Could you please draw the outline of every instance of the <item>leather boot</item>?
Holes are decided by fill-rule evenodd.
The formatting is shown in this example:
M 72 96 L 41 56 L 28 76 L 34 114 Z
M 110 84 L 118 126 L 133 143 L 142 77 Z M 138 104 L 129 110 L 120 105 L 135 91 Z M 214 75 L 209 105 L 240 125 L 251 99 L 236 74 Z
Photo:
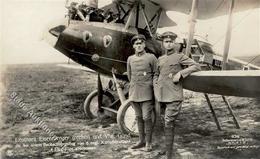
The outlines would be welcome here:
M 139 133 L 139 141 L 135 144 L 132 146 L 131 145 L 131 149 L 136 149 L 141 148 L 145 146 L 145 137 L 144 126 L 144 122 L 142 118 L 141 117 L 137 117 L 136 120 L 137 120 L 137 124 Z
M 148 152 L 152 151 L 152 121 L 151 119 L 147 119 L 146 121 L 145 119 L 145 140 L 146 142 L 145 151 Z
M 173 153 L 173 149 L 174 133 L 174 127 L 165 127 L 165 138 L 166 142 L 165 140 L 166 146 L 166 158 L 168 159 L 172 159 Z

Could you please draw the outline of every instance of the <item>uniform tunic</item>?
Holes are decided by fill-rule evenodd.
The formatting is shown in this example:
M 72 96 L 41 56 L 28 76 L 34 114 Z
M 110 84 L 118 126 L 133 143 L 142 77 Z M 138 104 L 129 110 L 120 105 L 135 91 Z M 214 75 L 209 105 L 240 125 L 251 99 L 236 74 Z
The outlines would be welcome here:
M 129 99 L 134 102 L 141 102 L 145 101 L 152 100 L 154 96 L 153 91 L 153 80 L 154 74 L 157 68 L 157 58 L 152 54 L 143 52 L 142 54 L 138 55 L 135 54 L 129 57 L 127 61 L 127 70 L 128 78 L 130 82 L 129 95 Z
M 173 76 L 179 72 L 181 72 L 180 73 L 183 79 L 191 73 L 200 70 L 200 66 L 197 63 L 187 56 L 181 53 L 176 53 L 172 52 L 161 56 L 158 60 L 158 70 L 155 76 L 154 89 L 155 96 L 158 101 L 161 102 L 165 102 L 182 101 L 183 99 L 183 89 L 181 81 L 176 84 L 173 83 Z M 185 66 L 189 66 L 186 69 Z

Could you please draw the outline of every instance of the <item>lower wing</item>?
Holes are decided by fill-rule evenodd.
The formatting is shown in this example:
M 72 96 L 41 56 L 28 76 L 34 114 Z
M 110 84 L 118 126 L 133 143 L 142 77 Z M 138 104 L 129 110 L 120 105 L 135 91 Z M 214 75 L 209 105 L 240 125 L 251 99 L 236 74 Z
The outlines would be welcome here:
M 188 89 L 193 91 L 213 94 L 217 94 L 230 96 L 251 97 L 260 97 L 260 70 L 249 70 L 245 71 L 239 70 L 231 70 L 229 71 L 202 71 L 193 73 L 185 79 L 183 85 L 185 89 Z

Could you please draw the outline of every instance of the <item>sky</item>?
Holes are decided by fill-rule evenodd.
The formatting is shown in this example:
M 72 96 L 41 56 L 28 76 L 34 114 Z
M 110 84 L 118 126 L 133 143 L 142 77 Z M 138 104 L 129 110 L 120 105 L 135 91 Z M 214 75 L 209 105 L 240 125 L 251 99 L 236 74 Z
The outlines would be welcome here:
M 0 45 L 1 50 L 0 63 L 8 64 L 27 63 L 38 63 L 61 62 L 66 62 L 68 59 L 49 45 L 44 39 L 44 34 L 48 31 L 48 27 L 58 24 L 63 19 L 66 12 L 65 7 L 64 9 L 65 0 L 4 0 L 0 2 L 1 9 L 0 34 L 1 38 Z M 230 56 L 243 56 L 260 54 L 260 10 L 257 9 L 247 11 L 234 14 L 234 17 L 232 37 L 230 48 Z M 207 38 L 210 43 L 214 44 L 214 48 L 218 53 L 222 54 L 227 20 L 227 16 L 223 16 L 212 19 L 200 21 L 199 19 L 197 22 L 195 34 Z M 170 11 L 166 14 L 178 24 L 176 27 L 174 27 L 160 29 L 157 31 L 162 32 L 168 30 L 176 32 L 180 37 L 184 37 L 187 35 L 188 27 L 188 16 L 180 13 Z M 100 6 L 104 4 L 105 0 L 100 0 Z
M 233 18 L 232 33 L 232 37 L 230 45 L 230 56 L 244 56 L 251 55 L 260 54 L 260 9 L 254 9 L 252 10 L 244 11 L 242 12 L 234 13 Z M 213 43 L 214 50 L 220 54 L 223 54 L 224 44 L 225 40 L 225 36 L 227 28 L 228 16 L 221 16 L 212 19 L 204 20 L 198 20 L 195 29 L 195 35 L 199 35 L 201 37 L 205 40 L 206 38 L 212 45 Z M 189 26 L 188 20 L 188 16 L 184 14 L 176 12 L 171 11 L 167 13 L 172 20 L 177 21 L 178 25 L 175 27 L 170 28 L 172 31 L 176 32 L 179 36 L 183 37 L 187 37 L 188 30 Z M 168 28 L 164 28 L 163 31 L 168 29 Z

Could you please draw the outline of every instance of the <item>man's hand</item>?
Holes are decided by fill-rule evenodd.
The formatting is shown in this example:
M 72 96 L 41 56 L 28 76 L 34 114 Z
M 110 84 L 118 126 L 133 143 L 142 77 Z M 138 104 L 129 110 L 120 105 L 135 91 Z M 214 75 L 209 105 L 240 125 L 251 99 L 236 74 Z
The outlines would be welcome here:
M 176 73 L 173 77 L 173 83 L 175 84 L 179 83 L 180 79 L 181 79 L 181 75 L 179 71 L 178 73 Z

